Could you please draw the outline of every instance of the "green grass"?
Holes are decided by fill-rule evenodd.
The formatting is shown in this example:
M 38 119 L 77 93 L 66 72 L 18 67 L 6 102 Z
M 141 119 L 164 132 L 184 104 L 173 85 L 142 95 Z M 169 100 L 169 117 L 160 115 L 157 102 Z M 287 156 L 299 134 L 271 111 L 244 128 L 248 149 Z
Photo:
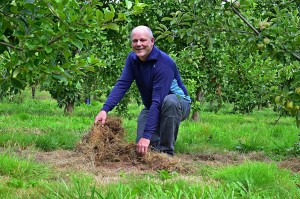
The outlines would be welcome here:
M 237 195 L 244 196 L 251 196 L 255 197 L 262 196 L 271 198 L 277 196 L 274 198 L 292 198 L 299 193 L 299 189 L 292 179 L 292 175 L 289 171 L 280 169 L 274 164 L 270 163 L 269 164 L 260 162 L 247 162 L 237 166 L 228 166 L 217 171 L 212 175 L 216 178 L 222 180 L 222 182 L 228 184 L 230 188 L 238 193 Z
M 40 164 L 35 163 L 33 160 L 27 159 L 22 159 L 12 154 L 5 153 L 1 153 L 0 156 L 1 161 L 0 162 L 0 198 L 34 198 L 37 191 L 45 189 L 44 185 L 50 178 L 54 176 L 51 170 L 47 166 Z
M 299 141 L 298 138 L 299 129 L 297 129 L 293 118 L 289 117 L 282 117 L 276 125 L 275 123 L 278 118 L 278 113 L 273 112 L 271 109 L 264 109 L 247 115 L 233 114 L 226 114 L 226 110 L 221 111 L 217 114 L 212 112 L 203 112 L 201 115 L 202 119 L 198 122 L 188 121 L 182 123 L 178 137 L 178 141 L 176 145 L 176 150 L 181 153 L 193 153 L 209 151 L 214 152 L 219 152 L 231 150 L 235 151 L 236 150 L 243 152 L 260 151 L 264 151 L 265 153 L 274 155 L 283 153 L 295 143 Z
M 250 161 L 237 165 L 209 166 L 201 164 L 197 165 L 198 171 L 193 174 L 181 174 L 163 170 L 156 173 L 151 172 L 142 174 L 128 174 L 124 171 L 120 171 L 121 180 L 109 184 L 96 182 L 91 174 L 70 171 L 66 172 L 58 171 L 48 165 L 37 163 L 34 159 L 24 158 L 17 155 L 19 150 L 52 151 L 62 149 L 72 150 L 84 134 L 89 131 L 96 115 L 101 107 L 101 103 L 93 101 L 91 105 L 83 105 L 76 107 L 74 113 L 68 116 L 63 116 L 63 110 L 58 108 L 56 102 L 49 97 L 48 93 L 38 91 L 36 99 L 30 99 L 30 93 L 26 92 L 10 100 L 2 100 L 0 106 L 0 198 L 137 198 L 229 198 L 300 198 L 300 192 L 299 188 L 300 180 L 299 173 L 294 173 L 288 170 L 279 168 L 275 164 L 277 160 L 293 156 L 299 157 L 299 150 L 291 150 L 299 141 L 298 134 L 300 130 L 296 128 L 294 118 L 283 116 L 275 126 L 275 123 L 279 115 L 270 109 L 256 110 L 252 114 L 243 115 L 230 113 L 232 107 L 228 105 L 217 113 L 210 112 L 203 108 L 200 122 L 187 120 L 181 124 L 175 148 L 177 154 L 189 153 L 194 154 L 203 153 L 207 154 L 214 153 L 225 154 L 231 151 L 238 153 L 263 152 L 275 161 L 270 163 Z M 123 117 L 123 125 L 127 133 L 125 138 L 129 142 L 135 142 L 136 118 L 142 108 L 130 103 L 128 117 Z M 109 115 L 118 115 L 113 110 Z

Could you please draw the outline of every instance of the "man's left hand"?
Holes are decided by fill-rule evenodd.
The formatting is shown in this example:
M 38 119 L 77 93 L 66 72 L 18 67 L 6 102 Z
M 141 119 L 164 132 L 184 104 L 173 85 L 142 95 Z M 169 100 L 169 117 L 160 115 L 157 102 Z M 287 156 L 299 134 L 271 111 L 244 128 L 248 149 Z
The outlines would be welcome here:
M 137 144 L 137 152 L 141 154 L 141 155 L 145 155 L 147 153 L 150 142 L 150 140 L 145 138 L 141 138 Z

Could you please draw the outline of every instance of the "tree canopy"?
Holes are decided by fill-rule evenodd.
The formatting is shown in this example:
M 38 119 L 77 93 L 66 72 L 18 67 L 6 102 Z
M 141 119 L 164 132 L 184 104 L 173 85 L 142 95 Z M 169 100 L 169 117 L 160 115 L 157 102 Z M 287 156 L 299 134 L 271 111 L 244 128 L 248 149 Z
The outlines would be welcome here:
M 258 106 L 265 106 L 271 103 L 275 103 L 274 98 L 278 95 L 276 109 L 297 116 L 300 103 L 300 96 L 296 90 L 300 85 L 299 75 L 300 45 L 299 11 L 300 3 L 295 1 L 241 0 L 167 0 L 163 1 L 151 0 L 100 1 L 96 0 L 83 1 L 75 0 L 13 0 L 3 1 L 0 7 L 0 44 L 1 98 L 20 92 L 29 86 L 40 85 L 42 89 L 49 91 L 60 107 L 64 107 L 66 112 L 71 111 L 76 103 L 82 103 L 87 97 L 107 95 L 121 72 L 127 54 L 130 50 L 129 32 L 136 25 L 147 25 L 152 29 L 156 38 L 156 45 L 171 55 L 176 62 L 186 85 L 193 99 L 193 109 L 196 114 L 201 108 L 201 102 L 206 101 L 217 102 L 211 109 L 218 112 L 224 102 L 234 103 L 234 111 L 242 113 L 248 113 Z M 122 110 L 126 109 L 126 104 L 133 98 L 138 99 L 134 87 L 128 94 L 118 108 Z

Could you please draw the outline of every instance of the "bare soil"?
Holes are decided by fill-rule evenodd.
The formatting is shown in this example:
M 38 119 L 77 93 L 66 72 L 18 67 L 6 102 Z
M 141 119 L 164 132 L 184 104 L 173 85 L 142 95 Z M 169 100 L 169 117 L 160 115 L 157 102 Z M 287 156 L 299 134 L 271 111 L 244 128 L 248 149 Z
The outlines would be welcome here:
M 173 157 L 153 151 L 148 152 L 144 157 L 136 153 L 136 147 L 134 143 L 127 143 L 123 137 L 125 132 L 122 126 L 121 119 L 110 117 L 102 128 L 100 123 L 93 125 L 90 131 L 82 137 L 81 141 L 77 144 L 76 149 L 72 151 L 64 150 L 60 150 L 48 152 L 39 152 L 29 153 L 39 162 L 50 164 L 55 168 L 62 171 L 67 171 L 71 170 L 93 174 L 101 183 L 119 181 L 121 172 L 129 174 L 142 174 L 146 172 L 154 172 L 158 170 L 162 170 L 175 171 L 182 174 L 193 174 L 196 170 L 196 165 L 203 165 L 215 167 L 238 164 L 248 160 L 256 161 L 273 162 L 262 153 L 253 153 L 243 154 L 235 152 L 229 152 L 225 154 L 206 153 L 192 154 L 180 154 Z M 280 168 L 285 168 L 295 172 L 300 173 L 300 157 L 294 157 L 280 162 L 276 162 Z M 27 154 L 23 152 L 22 155 Z

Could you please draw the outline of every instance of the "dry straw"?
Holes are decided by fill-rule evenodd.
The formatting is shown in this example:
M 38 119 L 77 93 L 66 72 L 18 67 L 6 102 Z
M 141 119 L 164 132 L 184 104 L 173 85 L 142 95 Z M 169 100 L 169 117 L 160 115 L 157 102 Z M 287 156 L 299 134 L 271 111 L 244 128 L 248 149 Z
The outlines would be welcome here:
M 122 122 L 120 118 L 116 117 L 109 117 L 103 127 L 102 127 L 100 122 L 93 125 L 90 131 L 82 137 L 81 141 L 77 144 L 76 151 L 89 157 L 92 158 L 96 165 L 100 165 L 104 162 L 131 162 L 133 166 L 144 164 L 148 169 L 157 170 L 164 170 L 182 172 L 187 172 L 191 170 L 188 165 L 183 165 L 180 158 L 176 157 L 171 157 L 165 154 L 153 151 L 149 151 L 146 155 L 142 156 L 136 152 L 136 144 L 132 143 L 129 143 L 124 140 L 125 131 L 122 127 Z

